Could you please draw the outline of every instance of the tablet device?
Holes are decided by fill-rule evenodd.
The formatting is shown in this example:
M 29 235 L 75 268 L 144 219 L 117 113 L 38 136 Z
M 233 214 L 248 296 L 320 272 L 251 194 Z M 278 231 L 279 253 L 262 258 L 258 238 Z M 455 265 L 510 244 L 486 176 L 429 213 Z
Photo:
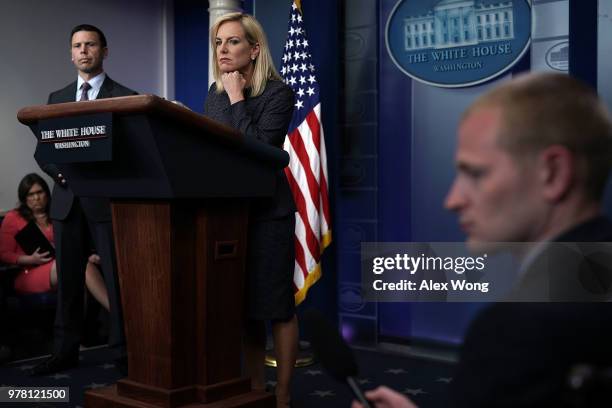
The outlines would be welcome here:
M 49 257 L 55 258 L 55 250 L 54 248 L 34 221 L 30 221 L 25 227 L 18 232 L 15 236 L 16 241 L 26 254 L 30 255 L 35 252 L 37 248 L 40 248 L 39 253 L 49 252 Z

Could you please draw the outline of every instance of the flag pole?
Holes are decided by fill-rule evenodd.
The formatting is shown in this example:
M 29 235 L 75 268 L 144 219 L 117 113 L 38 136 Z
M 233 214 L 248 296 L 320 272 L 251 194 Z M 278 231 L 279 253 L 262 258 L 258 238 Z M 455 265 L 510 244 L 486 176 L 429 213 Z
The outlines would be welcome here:
M 283 52 L 281 74 L 286 84 L 292 88 L 295 98 L 293 115 L 283 147 L 289 153 L 290 161 L 285 171 L 297 208 L 295 238 L 296 256 L 294 274 L 295 298 L 296 307 L 304 300 L 308 291 L 321 276 L 321 254 L 331 241 L 331 221 L 328 192 L 327 157 L 321 116 L 320 89 L 311 52 L 312 47 L 306 35 L 301 0 L 293 0 L 289 17 L 288 32 Z M 307 341 L 299 341 L 300 349 L 296 367 L 303 367 L 315 363 Z M 276 367 L 276 359 L 269 352 L 266 358 L 266 365 Z

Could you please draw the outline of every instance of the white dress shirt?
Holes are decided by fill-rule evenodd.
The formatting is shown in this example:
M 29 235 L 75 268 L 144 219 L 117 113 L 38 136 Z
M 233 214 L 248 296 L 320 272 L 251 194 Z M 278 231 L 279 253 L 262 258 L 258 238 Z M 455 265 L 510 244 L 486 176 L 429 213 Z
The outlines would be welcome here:
M 104 81 L 106 77 L 105 71 L 90 79 L 91 80 L 85 81 L 79 74 L 77 81 L 77 89 L 75 99 L 75 101 L 80 101 L 82 91 L 81 87 L 84 82 L 88 82 L 91 87 L 87 92 L 88 100 L 94 100 L 97 96 Z

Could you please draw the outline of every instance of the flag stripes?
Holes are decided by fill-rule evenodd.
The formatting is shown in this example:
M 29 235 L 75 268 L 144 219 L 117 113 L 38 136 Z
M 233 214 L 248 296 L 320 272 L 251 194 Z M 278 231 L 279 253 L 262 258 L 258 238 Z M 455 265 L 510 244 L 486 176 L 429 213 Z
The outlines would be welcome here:
M 305 297 L 308 290 L 319 278 L 321 274 L 320 260 L 322 252 L 331 242 L 331 221 L 328 197 L 327 163 L 326 152 L 321 119 L 321 105 L 319 101 L 319 86 L 315 76 L 315 69 L 309 49 L 309 45 L 303 25 L 303 19 L 300 2 L 296 0 L 292 3 L 287 39 L 285 44 L 281 72 L 285 81 L 293 90 L 296 96 L 293 116 L 283 148 L 290 154 L 290 162 L 285 171 L 296 205 L 298 214 L 296 218 L 295 237 L 295 248 L 296 256 L 294 273 L 295 297 L 296 304 L 300 303 Z

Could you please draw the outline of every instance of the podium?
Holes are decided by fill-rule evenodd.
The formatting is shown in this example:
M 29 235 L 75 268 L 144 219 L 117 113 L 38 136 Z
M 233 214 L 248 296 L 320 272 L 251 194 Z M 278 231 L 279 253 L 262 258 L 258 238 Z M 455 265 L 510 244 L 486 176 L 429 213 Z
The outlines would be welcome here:
M 156 96 L 144 95 L 22 108 L 18 114 L 19 121 L 29 126 L 38 139 L 37 156 L 57 165 L 67 178 L 70 187 L 77 196 L 110 197 L 128 357 L 129 375 L 111 386 L 85 392 L 85 407 L 274 407 L 274 397 L 269 393 L 251 390 L 250 379 L 241 376 L 241 342 L 244 312 L 245 262 L 249 198 L 270 196 L 274 193 L 276 173 L 288 163 L 288 155 L 283 150 L 243 138 L 239 132 Z

